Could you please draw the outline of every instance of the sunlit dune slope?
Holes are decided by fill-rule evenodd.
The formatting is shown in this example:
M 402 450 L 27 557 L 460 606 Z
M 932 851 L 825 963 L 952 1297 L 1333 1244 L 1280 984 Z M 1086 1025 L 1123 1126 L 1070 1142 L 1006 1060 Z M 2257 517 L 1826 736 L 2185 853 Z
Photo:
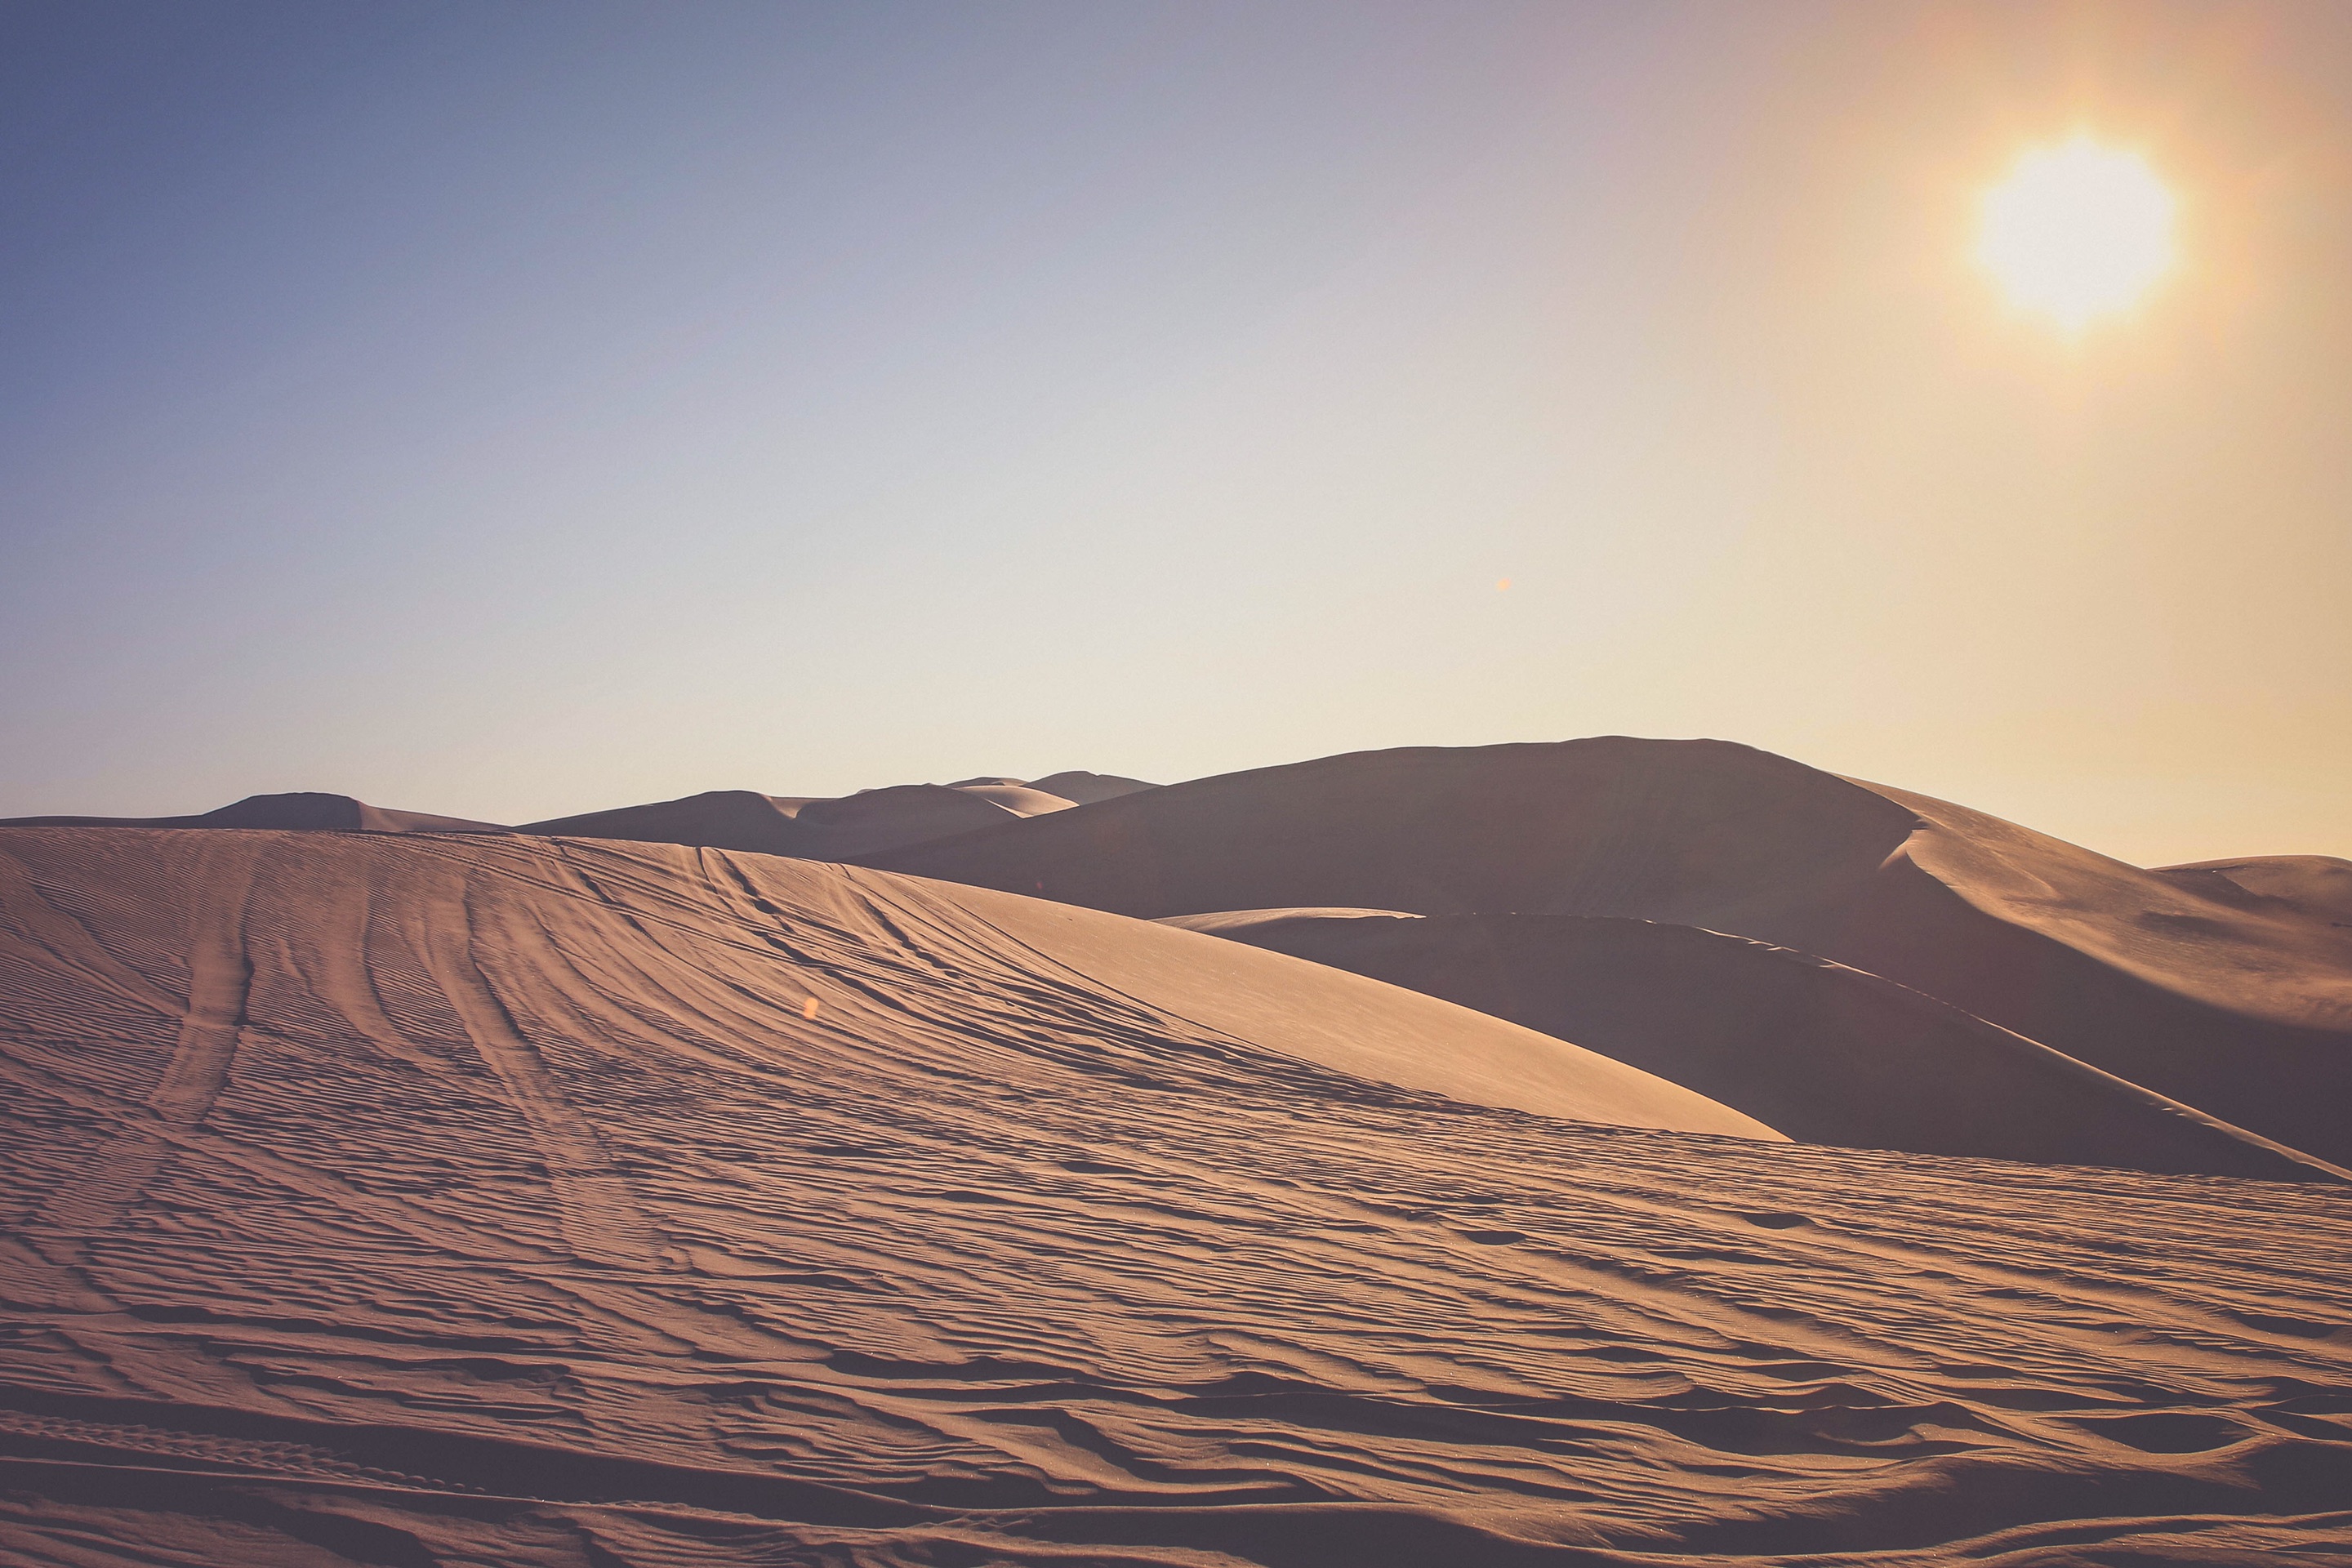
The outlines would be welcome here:
M 660 1015 L 678 989 L 736 994 L 748 1028 L 814 1005 L 819 1026 L 849 1027 L 866 1047 L 961 1073 L 1000 1057 L 1014 1077 L 1023 1045 L 1061 1010 L 1069 1027 L 1147 1037 L 1159 1048 L 1182 1040 L 1229 1058 L 1235 1070 L 1297 1079 L 1302 1092 L 1358 1093 L 1358 1079 L 1562 1117 L 1773 1140 L 1771 1128 L 1617 1061 L 1454 1005 L 1286 957 L 1065 906 L 828 865 L 596 841 L 179 834 L 115 830 L 30 830 L 0 836 L 0 890 L 18 948 L 3 994 L 27 1006 L 84 972 L 173 1020 L 185 1010 L 115 954 L 190 951 L 200 991 L 216 975 L 238 995 L 199 1004 L 257 1028 L 274 1029 L 255 1001 L 278 994 L 335 1009 L 359 1038 L 397 1049 L 384 990 L 475 975 L 480 1020 L 536 1018 L 551 1032 L 595 1034 L 596 1012 L 579 989 L 636 972 L 621 1005 Z M 803 928 L 823 931 L 856 959 L 810 957 L 798 944 Z M 690 927 L 692 952 L 667 952 L 644 921 Z M 466 954 L 478 947 L 505 968 L 494 976 Z M 644 933 L 655 938 L 656 964 L 630 951 Z
M 2340 930 L 2352 930 L 2352 861 L 2325 856 L 2280 856 L 2204 862 L 2159 868 L 2158 874 L 2192 889 L 2209 900 L 2236 904 L 2269 913 L 2290 915 Z
M 1322 1035 L 1279 1016 L 1286 996 L 1371 998 L 1443 1055 L 1511 1058 L 1526 1032 L 1329 970 L 1202 936 L 861 871 L 699 850 L 520 837 L 42 829 L 0 834 L 0 1555 L 49 1563 L 613 1563 L 1724 1564 L 1844 1553 L 1874 1563 L 2261 1563 L 2352 1549 L 2352 1197 L 2332 1188 L 1872 1153 L 1541 1117 L 1385 1081 L 1370 1015 Z
M 1247 909 L 1345 905 L 1431 914 L 1553 913 L 1627 917 L 1703 927 L 1818 954 L 1890 978 L 2228 1121 L 2341 1164 L 2352 1154 L 2352 930 L 2119 862 L 1959 806 L 1843 779 L 1737 744 L 1608 738 L 1553 744 L 1374 752 L 1206 779 L 868 858 L 866 863 L 1150 918 Z
M 1172 918 L 1168 922 L 1381 979 L 1555 1034 L 1692 1088 L 1804 1140 L 1859 1147 L 2278 1179 L 2349 1180 L 2351 1175 L 2191 1110 L 1894 982 L 1790 949 L 1689 927 L 1601 917 L 1525 915 L 1423 917 L 1358 910 L 1265 910 Z

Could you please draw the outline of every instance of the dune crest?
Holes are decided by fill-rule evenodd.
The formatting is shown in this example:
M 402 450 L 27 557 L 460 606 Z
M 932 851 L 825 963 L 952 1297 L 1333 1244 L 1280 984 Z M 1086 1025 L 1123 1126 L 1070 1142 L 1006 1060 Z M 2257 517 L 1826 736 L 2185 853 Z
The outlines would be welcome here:
M 1608 738 L 1550 744 L 1367 752 L 1191 782 L 1066 813 L 861 858 L 877 867 L 1016 890 L 1143 918 L 1270 908 L 1360 907 L 1425 914 L 1575 914 L 1650 920 L 1754 938 L 1878 974 L 2241 1128 L 2342 1166 L 2352 1158 L 2352 931 L 2229 900 L 1959 806 L 1835 776 L 1742 745 Z
M 297 831 L 514 833 L 594 837 L 716 847 L 821 860 L 839 860 L 1071 808 L 1081 804 L 1158 787 L 1137 780 L 1068 771 L 1034 783 L 995 775 L 936 784 L 885 786 L 838 797 L 772 795 L 746 790 L 727 790 L 534 822 L 519 826 L 378 807 L 345 795 L 308 792 L 257 795 L 206 813 L 145 818 L 53 816 L 0 819 L 0 826 L 113 826 L 163 828 L 246 828 Z
M 2352 1181 L 2350 1173 L 2225 1123 L 1879 976 L 1782 947 L 1685 926 L 1585 916 L 1417 916 L 1365 910 L 1260 910 L 1170 918 L 1162 922 L 1276 951 L 1390 982 L 1570 1039 L 1740 1109 L 1801 1140 L 1868 1148 L 2269 1179 Z
M 1155 786 L 1087 773 L 1065 773 L 1034 783 L 988 775 L 951 784 L 885 786 L 837 797 L 775 796 L 743 791 L 718 791 L 676 800 L 529 823 L 518 832 L 728 848 L 818 860 L 843 860 L 1071 809 L 1085 796 L 1106 798 Z M 1060 793 L 1048 786 L 1058 783 L 1077 794 Z
M 152 818 L 119 818 L 58 816 L 0 819 L 0 827 L 36 826 L 98 826 L 220 828 L 391 833 L 501 833 L 510 831 L 504 825 L 373 806 L 346 795 L 313 791 L 254 795 L 205 814 Z
M 2352 861 L 2325 856 L 2280 856 L 2203 862 L 2158 868 L 2157 874 L 2181 884 L 2204 898 L 2240 905 L 2252 899 L 2264 912 L 2288 914 L 2339 931 L 2352 929 Z

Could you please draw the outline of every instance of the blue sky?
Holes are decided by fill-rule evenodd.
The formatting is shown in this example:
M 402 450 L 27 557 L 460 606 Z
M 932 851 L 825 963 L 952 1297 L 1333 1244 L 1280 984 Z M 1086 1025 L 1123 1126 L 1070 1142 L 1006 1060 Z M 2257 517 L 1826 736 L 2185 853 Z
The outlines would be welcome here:
M 0 18 L 0 813 L 191 811 L 264 789 L 329 788 L 408 808 L 516 820 L 724 786 L 795 793 L 1078 766 L 1167 780 L 1376 745 L 1712 733 L 1987 807 L 2134 858 L 2352 848 L 2344 743 L 2347 340 L 2332 282 L 2346 261 L 2345 16 L 2321 8 L 1579 5 L 9 5 Z M 1964 260 L 1969 202 L 2019 149 L 2084 122 L 2151 150 L 2206 226 L 2199 262 L 2137 321 L 2072 344 L 2011 319 Z

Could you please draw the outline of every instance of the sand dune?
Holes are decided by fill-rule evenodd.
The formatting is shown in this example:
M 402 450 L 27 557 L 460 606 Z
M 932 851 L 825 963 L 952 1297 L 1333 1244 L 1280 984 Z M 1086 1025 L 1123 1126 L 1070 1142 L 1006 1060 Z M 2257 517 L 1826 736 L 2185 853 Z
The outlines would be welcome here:
M 2178 1173 L 2346 1181 L 2352 1177 L 1883 978 L 1792 950 L 1689 927 L 1601 917 L 1521 915 L 1422 917 L 1365 910 L 1261 910 L 1170 919 L 1169 923 L 1369 975 L 1540 1029 L 1681 1083 L 1803 1140 L 1852 1146 Z
M 1580 1121 L 1779 1140 L 1774 1129 L 1647 1073 L 1504 1020 L 1315 963 L 1066 906 L 836 866 L 605 841 L 436 838 L 410 843 L 276 834 L 188 837 L 171 833 L 55 829 L 9 833 L 0 845 L 0 880 L 16 951 L 6 993 L 22 1001 L 93 973 L 152 1005 L 164 994 L 104 955 L 110 951 L 169 952 L 183 943 L 236 980 L 244 1000 L 219 1004 L 256 1029 L 272 1026 L 253 1010 L 255 987 L 315 985 L 363 1040 L 384 1043 L 383 986 L 441 983 L 435 943 L 467 942 L 495 913 L 506 936 L 529 924 L 541 943 L 580 927 L 618 964 L 639 922 L 698 921 L 698 933 L 757 945 L 750 968 L 722 947 L 665 962 L 748 994 L 785 983 L 808 994 L 760 999 L 769 1007 L 814 1001 L 827 1018 L 857 1006 L 808 991 L 810 963 L 766 925 L 820 926 L 859 955 L 822 961 L 830 985 L 857 988 L 886 1011 L 908 1007 L 911 973 L 962 998 L 948 1012 L 856 1023 L 866 1043 L 960 1075 L 1034 1035 L 1055 996 L 1087 1026 L 1191 1042 L 1280 1075 L 1310 1066 L 1347 1076 L 1328 1092 L 1358 1093 L 1366 1081 Z M 562 970 L 509 982 L 495 1012 L 581 1024 L 592 1014 L 560 985 L 577 977 Z M 43 891 L 103 889 L 111 922 L 100 931 Z M 235 926 L 199 941 L 194 923 L 217 913 L 204 901 L 221 901 Z M 203 951 L 212 938 L 236 944 L 233 953 Z M 258 924 L 275 933 L 266 947 L 247 929 Z M 396 911 L 389 935 L 370 921 Z
M 987 777 L 955 782 L 945 787 L 987 801 L 1017 816 L 1025 817 L 1067 809 L 1077 804 L 1075 800 L 1031 786 L 1024 781 L 1011 778 Z
M 2342 1165 L 2352 1156 L 2352 930 L 2245 897 L 2239 886 L 2142 870 L 1966 808 L 1832 775 L 1736 744 L 1607 738 L 1556 744 L 1376 752 L 1205 779 L 865 858 L 877 867 L 1013 890 L 1145 918 L 1250 909 L 1337 906 L 1435 914 L 1549 913 L 1617 916 L 1702 927 L 1815 953 L 1894 980 L 2227 1121 Z
M 1024 815 L 989 797 L 997 785 L 975 790 L 921 784 L 879 788 L 837 798 L 770 796 L 748 791 L 715 791 L 683 798 L 527 824 L 518 830 L 525 833 L 725 848 L 810 859 L 832 860 L 1019 820 Z
M 1080 804 L 1090 804 L 1160 787 L 1144 781 L 1083 771 L 1067 771 L 1029 782 L 1030 787 Z
M 992 776 L 940 784 L 887 786 L 841 797 L 782 796 L 733 789 L 532 823 L 518 826 L 378 807 L 344 795 L 305 792 L 253 796 L 211 812 L 149 818 L 47 816 L 0 820 L 0 827 L 60 826 L 383 832 L 510 832 L 719 847 L 833 861 L 982 828 L 1158 786 L 1114 776 L 1071 771 L 1034 783 Z
M 1021 811 L 991 796 L 1003 792 L 1006 786 L 986 785 L 967 789 L 917 784 L 865 791 L 836 799 L 813 801 L 800 807 L 794 818 L 802 827 L 813 830 L 825 859 L 868 852 L 868 847 L 883 847 L 908 845 L 1024 818 Z
M 120 818 L 77 816 L 36 816 L 0 820 L 0 827 L 60 826 L 201 828 L 247 828 L 309 831 L 419 832 L 508 832 L 502 825 L 374 806 L 342 795 L 309 792 L 254 795 L 208 813 L 153 818 Z
M 1081 795 L 1104 798 L 1153 786 L 1085 773 L 1065 773 L 1034 784 L 1004 777 L 974 778 L 949 785 L 918 784 L 882 787 L 839 797 L 791 797 L 727 791 L 527 824 L 519 832 L 719 847 L 823 860 L 840 860 L 1070 809 Z M 1045 786 L 1059 782 L 1081 795 L 1061 794 Z
M 2252 907 L 2272 914 L 2288 914 L 2337 930 L 2352 929 L 2352 861 L 2323 856 L 2284 856 L 2205 862 L 2159 868 L 2158 874 L 2180 883 L 2205 899 Z
M 2246 1564 L 2352 1554 L 2352 1196 L 2338 1189 L 1845 1151 L 1543 1116 L 1383 1078 L 1412 1038 L 1489 1084 L 1559 1047 L 1507 1025 L 1233 942 L 869 872 L 702 850 L 527 837 L 46 830 L 0 834 L 1 1106 L 0 1542 L 37 1563 L 1600 1564 L 1801 1562 Z M 1529 1095 L 1612 1094 L 1721 1127 L 1717 1107 L 1579 1053 Z

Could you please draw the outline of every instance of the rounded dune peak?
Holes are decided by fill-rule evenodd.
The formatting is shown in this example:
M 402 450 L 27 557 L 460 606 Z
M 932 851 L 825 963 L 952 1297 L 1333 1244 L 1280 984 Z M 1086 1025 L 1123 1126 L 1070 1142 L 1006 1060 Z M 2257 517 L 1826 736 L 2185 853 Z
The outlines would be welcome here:
M 506 826 L 475 820 L 373 806 L 347 795 L 327 792 L 286 792 L 253 795 L 203 814 L 148 818 L 76 816 L 38 816 L 0 820 L 0 826 L 68 826 L 252 829 L 307 831 L 394 833 L 501 833 L 510 831 Z
M 533 835 L 706 847 L 783 856 L 799 856 L 807 848 L 808 839 L 785 805 L 775 797 L 747 790 L 717 790 L 670 800 L 582 814 L 522 825 L 519 831 Z
M 1052 794 L 1082 805 L 1089 805 L 1164 786 L 1140 780 L 1077 770 L 1058 773 L 1029 782 L 1030 787 Z
M 1605 737 L 1564 742 L 1374 751 L 1207 778 L 1111 798 L 1087 812 L 912 850 L 895 868 L 1047 896 L 1146 918 L 1244 908 L 1349 906 L 1439 913 L 1553 910 L 1673 918 L 1743 901 L 1788 902 L 1825 881 L 1864 879 L 1901 845 L 1916 825 L 1907 811 L 1836 776 L 1734 742 Z
M 948 837 L 1020 819 L 1021 814 L 977 791 L 919 783 L 863 790 L 845 796 L 811 801 L 798 809 L 797 823 L 822 834 L 825 858 L 845 858 Z
M 777 795 L 745 790 L 715 790 L 671 800 L 573 815 L 526 824 L 520 832 L 698 846 L 824 860 L 846 859 L 969 834 L 1018 820 L 1068 811 L 1086 795 L 1111 795 L 1156 786 L 1090 774 L 1066 773 L 1034 784 L 1002 775 L 983 775 L 947 784 L 921 784 L 878 786 L 839 796 Z M 1076 795 L 1047 787 L 1059 782 Z

